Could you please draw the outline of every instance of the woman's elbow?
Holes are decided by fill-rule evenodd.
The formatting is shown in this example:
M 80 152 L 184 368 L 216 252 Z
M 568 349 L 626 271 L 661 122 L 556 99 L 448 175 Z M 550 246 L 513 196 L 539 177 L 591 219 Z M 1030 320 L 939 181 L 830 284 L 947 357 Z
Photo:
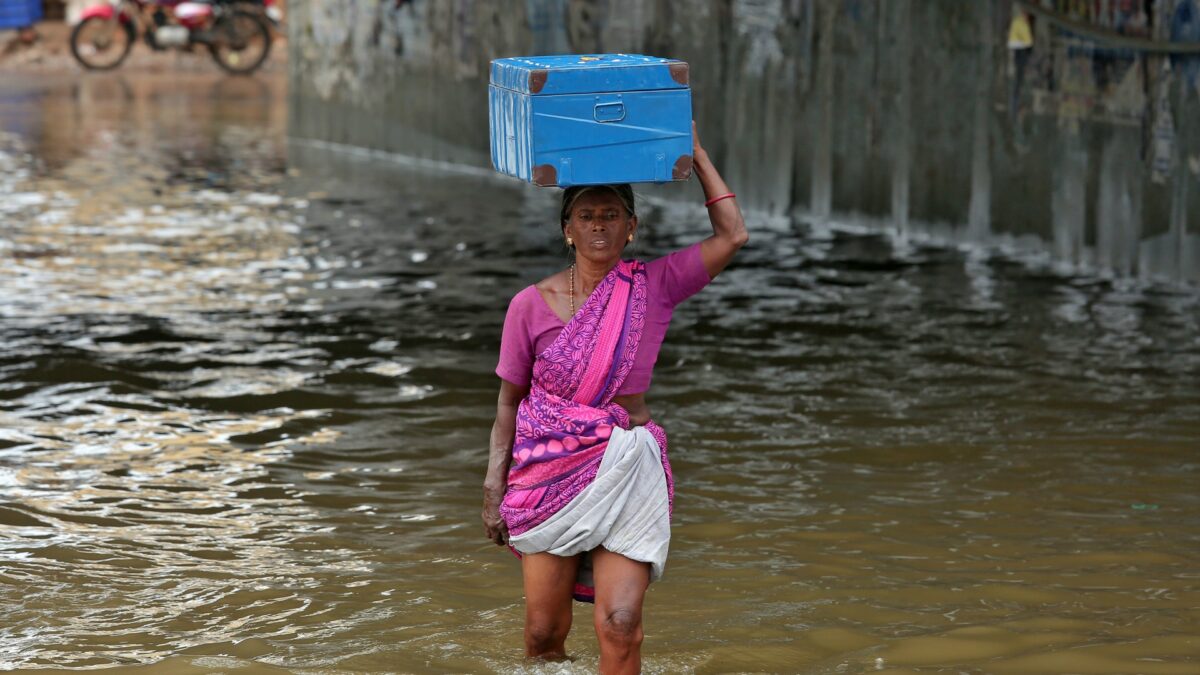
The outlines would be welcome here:
M 740 249 L 748 243 L 749 239 L 749 233 L 744 224 L 732 234 L 729 239 L 732 246 L 736 249 Z

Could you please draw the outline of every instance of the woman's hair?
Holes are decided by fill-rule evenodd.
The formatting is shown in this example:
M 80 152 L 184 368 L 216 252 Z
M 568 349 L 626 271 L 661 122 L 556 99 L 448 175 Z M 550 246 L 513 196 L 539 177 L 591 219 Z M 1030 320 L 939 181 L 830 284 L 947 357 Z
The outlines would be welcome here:
M 630 184 L 614 184 L 612 185 L 573 186 L 565 189 L 562 196 L 562 203 L 560 217 L 560 225 L 564 226 L 569 221 L 572 209 L 579 198 L 590 191 L 601 190 L 609 190 L 617 196 L 631 217 L 636 216 L 634 194 Z

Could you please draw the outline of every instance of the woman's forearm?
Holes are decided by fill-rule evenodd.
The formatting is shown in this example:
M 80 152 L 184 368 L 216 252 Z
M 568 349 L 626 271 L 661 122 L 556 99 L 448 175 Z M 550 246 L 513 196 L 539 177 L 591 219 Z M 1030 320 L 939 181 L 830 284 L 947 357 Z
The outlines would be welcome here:
M 715 236 L 719 237 L 739 246 L 748 240 L 748 235 L 742 215 L 735 198 L 728 198 L 715 203 L 707 208 Z M 704 150 L 698 148 L 693 155 L 693 167 L 704 191 L 706 200 L 732 193 Z
M 512 448 L 515 432 L 515 422 L 517 406 L 501 404 L 498 408 L 490 439 L 488 469 L 485 477 L 484 488 L 485 492 L 496 492 L 502 496 L 506 488 L 508 471 L 511 459 Z
M 712 163 L 706 151 L 702 149 L 694 149 L 693 167 L 704 191 L 707 200 L 717 196 L 731 192 L 723 179 Z
M 515 414 L 515 406 L 511 406 L 513 414 L 509 415 L 503 406 L 499 406 L 497 418 L 493 426 L 492 437 L 489 452 L 489 464 L 483 487 L 483 501 L 482 518 L 486 537 L 499 546 L 508 543 L 507 528 L 500 513 L 500 508 L 507 490 L 507 475 L 511 452 Z

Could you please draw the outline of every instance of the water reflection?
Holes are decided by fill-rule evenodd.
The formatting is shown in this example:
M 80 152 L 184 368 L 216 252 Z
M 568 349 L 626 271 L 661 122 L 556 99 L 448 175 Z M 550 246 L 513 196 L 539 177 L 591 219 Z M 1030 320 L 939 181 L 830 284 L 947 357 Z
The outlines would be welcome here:
M 154 670 L 249 670 L 588 672 L 596 667 L 595 641 L 585 627 L 570 641 L 575 664 L 537 669 L 521 665 L 520 577 L 512 557 L 484 542 L 477 519 L 484 442 L 495 402 L 494 362 L 505 300 L 516 290 L 562 266 L 551 194 L 471 175 L 430 172 L 300 145 L 284 149 L 281 82 L 235 85 L 198 77 L 180 80 L 23 83 L 30 94 L 0 105 L 0 215 L 6 224 L 0 239 L 0 526 L 0 667 L 153 665 Z M 672 561 L 649 598 L 647 672 L 1073 671 L 1173 673 L 1194 670 L 1195 576 L 1200 529 L 1196 452 L 1200 439 L 1200 303 L 1194 294 L 1058 274 L 1034 261 L 893 242 L 868 230 L 775 221 L 759 224 L 744 258 L 698 299 L 681 306 L 657 367 L 650 403 L 669 430 L 680 489 Z M 703 230 L 699 209 L 647 200 L 638 256 L 649 257 L 692 242 Z

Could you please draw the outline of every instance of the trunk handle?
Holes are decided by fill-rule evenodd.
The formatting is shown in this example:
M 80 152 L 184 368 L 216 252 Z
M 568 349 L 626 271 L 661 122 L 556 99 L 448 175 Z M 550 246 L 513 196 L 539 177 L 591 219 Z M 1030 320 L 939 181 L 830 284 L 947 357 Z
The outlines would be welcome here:
M 625 118 L 626 112 L 623 101 L 618 96 L 616 101 L 610 101 L 600 102 L 599 96 L 594 107 L 594 118 L 596 122 L 605 123 L 620 122 Z

